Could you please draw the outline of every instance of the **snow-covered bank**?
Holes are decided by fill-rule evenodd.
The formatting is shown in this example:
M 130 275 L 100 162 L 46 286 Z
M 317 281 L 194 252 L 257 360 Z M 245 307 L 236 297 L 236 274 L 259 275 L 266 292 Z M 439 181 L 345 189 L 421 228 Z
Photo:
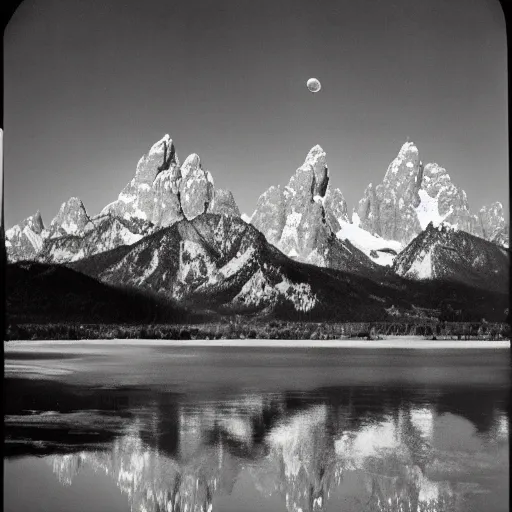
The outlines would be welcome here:
M 276 348 L 329 348 L 412 349 L 510 349 L 510 340 L 426 340 L 419 336 L 395 336 L 380 340 L 363 340 L 359 339 L 335 340 L 271 340 L 267 339 L 259 340 L 250 339 L 242 340 L 143 340 L 139 339 L 93 340 L 16 340 L 4 344 L 4 351 L 7 357 L 10 352 L 31 351 L 51 351 L 56 348 L 60 353 L 68 347 L 74 349 L 91 347 L 121 347 L 125 346 L 136 347 L 226 347 L 253 348 L 257 347 Z

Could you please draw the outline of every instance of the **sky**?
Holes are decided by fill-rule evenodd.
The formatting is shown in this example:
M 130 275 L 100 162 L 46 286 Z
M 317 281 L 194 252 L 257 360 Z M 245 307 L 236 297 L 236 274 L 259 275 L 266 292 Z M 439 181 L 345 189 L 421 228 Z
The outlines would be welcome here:
M 172 137 L 181 162 L 194 151 L 213 175 L 216 187 L 231 189 L 242 212 L 252 214 L 259 196 L 271 185 L 285 185 L 316 143 L 326 151 L 331 183 L 342 190 L 351 211 L 369 183 L 381 183 L 388 166 L 407 139 L 417 144 L 422 162 L 436 162 L 447 169 L 455 185 L 465 189 L 472 211 L 498 200 L 508 209 L 508 156 L 506 34 L 504 17 L 498 0 L 143 0 L 25 0 L 14 14 L 4 33 L 4 114 L 5 226 L 10 227 L 40 209 L 46 226 L 57 213 L 60 205 L 72 195 L 81 198 L 90 216 L 99 213 L 133 177 L 138 159 L 167 132 Z M 307 90 L 305 81 L 312 76 L 321 80 L 322 90 L 314 95 Z

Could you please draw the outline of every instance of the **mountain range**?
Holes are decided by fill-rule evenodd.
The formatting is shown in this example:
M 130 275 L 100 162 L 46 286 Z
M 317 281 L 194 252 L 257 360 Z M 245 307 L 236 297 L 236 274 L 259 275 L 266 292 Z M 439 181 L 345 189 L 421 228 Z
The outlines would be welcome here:
M 288 318 L 352 320 L 389 318 L 390 308 L 434 307 L 448 286 L 453 303 L 467 307 L 484 299 L 501 305 L 508 292 L 509 228 L 500 202 L 472 214 L 464 191 L 453 184 L 447 171 L 435 163 L 422 164 L 417 147 L 411 142 L 405 143 L 389 166 L 381 184 L 370 184 L 350 216 L 342 190 L 332 187 L 325 151 L 316 144 L 285 186 L 274 185 L 261 195 L 252 216 L 241 215 L 231 191 L 216 189 L 212 174 L 204 168 L 197 153 L 189 155 L 181 165 L 172 139 L 166 134 L 138 161 L 135 174 L 116 199 L 95 216 L 89 216 L 81 200 L 74 196 L 64 203 L 46 229 L 39 212 L 6 231 L 5 247 L 12 267 L 7 280 L 30 269 L 29 276 L 33 280 L 38 264 L 51 268 L 64 265 L 107 286 L 138 290 L 193 310 L 221 314 L 270 314 Z

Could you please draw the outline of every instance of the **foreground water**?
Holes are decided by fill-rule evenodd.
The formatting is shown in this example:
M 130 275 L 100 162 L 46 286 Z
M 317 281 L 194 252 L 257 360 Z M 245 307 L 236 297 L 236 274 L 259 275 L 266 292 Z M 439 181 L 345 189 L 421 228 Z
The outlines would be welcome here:
M 235 511 L 504 511 L 509 509 L 509 349 L 430 350 L 298 348 L 192 347 L 72 343 L 11 345 L 6 352 L 5 411 L 4 506 L 6 511 L 171 511 L 180 512 Z

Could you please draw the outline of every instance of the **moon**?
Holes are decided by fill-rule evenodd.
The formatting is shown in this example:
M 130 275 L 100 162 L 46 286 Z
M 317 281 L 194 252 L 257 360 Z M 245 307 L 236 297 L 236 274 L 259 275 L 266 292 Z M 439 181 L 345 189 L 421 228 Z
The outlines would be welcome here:
M 321 87 L 321 85 L 318 79 L 314 78 L 310 78 L 307 82 L 307 86 L 309 90 L 313 93 L 320 91 Z

